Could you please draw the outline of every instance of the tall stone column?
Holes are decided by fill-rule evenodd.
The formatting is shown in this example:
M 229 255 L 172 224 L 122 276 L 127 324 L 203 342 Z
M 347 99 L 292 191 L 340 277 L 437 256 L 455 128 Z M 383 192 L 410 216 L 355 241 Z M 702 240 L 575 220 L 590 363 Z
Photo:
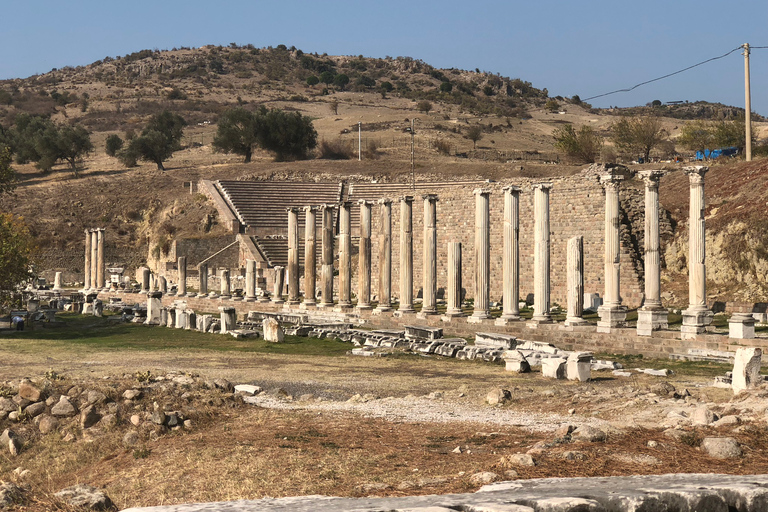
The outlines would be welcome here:
M 550 224 L 549 201 L 550 191 L 552 187 L 552 183 L 542 183 L 533 185 L 534 195 L 534 309 L 532 319 L 532 325 L 540 323 L 548 323 L 552 321 L 550 311 Z
M 246 267 L 245 290 L 245 295 L 244 300 L 247 302 L 252 302 L 256 301 L 256 261 L 252 259 L 246 259 Z
M 305 215 L 305 241 L 304 294 L 304 300 L 303 304 L 306 306 L 314 306 L 316 303 L 315 296 L 316 298 L 316 208 L 311 206 L 304 207 Z
M 438 199 L 437 195 L 431 194 L 426 194 L 423 196 L 424 216 L 424 225 L 423 229 L 424 233 L 423 248 L 423 301 L 420 316 L 437 315 L 437 251 L 436 204 Z
M 91 270 L 90 275 L 91 281 L 89 287 L 90 290 L 97 291 L 98 289 L 98 284 L 97 280 L 98 276 L 98 229 L 91 230 Z
M 330 204 L 325 204 L 320 207 L 322 214 L 322 240 L 321 263 L 321 300 L 320 307 L 332 307 L 334 303 L 333 300 L 333 262 L 334 258 L 333 251 L 334 230 L 333 219 L 333 210 L 334 206 Z
M 198 266 L 199 284 L 199 288 L 198 297 L 204 297 L 208 295 L 208 267 L 207 263 L 200 263 Z
M 85 249 L 84 268 L 84 272 L 83 291 L 87 291 L 89 289 L 91 281 L 91 237 L 90 230 L 87 229 L 84 231 L 85 235 Z
M 284 285 L 284 266 L 274 266 L 275 277 L 274 282 L 274 289 L 273 293 L 272 302 L 276 304 L 283 304 L 282 296 Z
M 577 236 L 568 240 L 567 249 L 567 315 L 564 325 L 568 327 L 588 324 L 583 318 L 584 288 L 583 236 Z
M 62 288 L 62 272 L 55 272 L 53 291 L 60 291 Z
M 689 307 L 682 312 L 683 320 L 681 330 L 682 339 L 690 339 L 701 333 L 705 332 L 707 326 L 712 322 L 713 312 L 707 308 L 706 285 L 705 242 L 705 210 L 704 177 L 708 170 L 707 166 L 691 166 L 683 168 L 689 176 L 690 188 L 689 221 L 689 255 L 688 259 L 689 275 Z
M 380 199 L 377 203 L 381 205 L 380 210 L 380 220 L 381 232 L 379 236 L 379 245 L 378 260 L 379 270 L 378 293 L 378 304 L 376 310 L 377 312 L 391 311 L 391 288 L 392 266 L 392 218 L 391 207 L 392 201 L 388 199 Z
M 145 267 L 140 268 L 141 285 L 141 289 L 139 293 L 146 294 L 150 292 L 150 277 L 151 273 L 149 268 Z
M 613 329 L 626 326 L 627 307 L 622 305 L 622 301 L 620 293 L 620 227 L 619 194 L 620 183 L 624 179 L 622 175 L 612 173 L 600 176 L 600 180 L 605 192 L 605 229 L 604 252 L 604 279 L 605 285 L 603 305 L 598 308 L 598 314 L 600 318 L 597 325 L 597 332 L 609 332 Z
M 372 202 L 361 199 L 358 203 L 360 207 L 360 223 L 359 254 L 358 277 L 358 296 L 357 309 L 371 309 L 370 299 L 371 295 L 371 209 Z
M 475 198 L 475 241 L 474 245 L 475 267 L 475 278 L 474 311 L 468 322 L 478 322 L 484 319 L 491 318 L 489 302 L 490 278 L 490 230 L 489 201 L 490 191 L 478 188 L 473 191 Z
M 187 268 L 186 263 L 187 259 L 186 256 L 179 256 L 177 260 L 178 277 L 178 281 L 177 296 L 183 297 L 187 295 Z
M 495 325 L 506 325 L 510 322 L 520 320 L 519 311 L 519 200 L 520 188 L 515 186 L 507 186 L 503 188 L 504 196 L 503 250 L 503 309 L 502 316 L 496 320 Z
M 288 208 L 288 256 L 287 271 L 288 293 L 287 303 L 290 305 L 295 305 L 299 304 L 299 245 L 298 220 L 298 208 Z
M 404 196 L 400 198 L 400 212 L 401 216 L 400 227 L 400 303 L 398 313 L 412 313 L 415 311 L 413 307 L 413 243 L 412 220 L 412 205 L 413 197 L 409 196 Z
M 660 244 L 659 221 L 659 182 L 664 173 L 660 170 L 647 170 L 639 172 L 645 184 L 645 201 L 644 242 L 645 250 L 644 259 L 645 291 L 644 305 L 638 310 L 637 335 L 650 336 L 653 330 L 666 329 L 668 325 L 668 311 L 662 307 L 660 293 Z
M 345 201 L 340 203 L 339 218 L 339 297 L 338 306 L 343 308 L 351 306 L 351 252 L 352 248 L 351 243 L 351 202 Z
M 459 317 L 464 316 L 461 306 L 462 280 L 462 248 L 460 242 L 448 242 L 447 247 L 448 278 L 447 285 L 447 302 L 446 317 Z
M 230 273 L 228 269 L 222 269 L 220 272 L 220 299 L 223 300 L 231 299 L 232 295 L 231 294 Z
M 105 265 L 104 242 L 105 228 L 99 228 L 96 230 L 97 236 L 97 274 L 96 278 L 97 284 L 97 289 L 107 291 L 105 279 Z

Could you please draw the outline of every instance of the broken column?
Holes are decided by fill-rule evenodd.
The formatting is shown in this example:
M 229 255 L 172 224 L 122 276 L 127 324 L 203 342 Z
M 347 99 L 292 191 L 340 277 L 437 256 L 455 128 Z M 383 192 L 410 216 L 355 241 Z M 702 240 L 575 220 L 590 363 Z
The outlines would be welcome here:
M 163 294 L 167 293 L 167 281 L 165 277 L 161 275 L 158 279 L 158 291 L 162 292 Z
M 370 309 L 371 283 L 371 201 L 361 200 L 357 202 L 360 206 L 360 227 L 359 250 L 358 281 L 358 296 L 357 309 Z
M 244 300 L 248 302 L 252 302 L 256 301 L 256 261 L 252 259 L 246 259 L 246 266 L 245 289 L 245 296 Z
M 89 290 L 98 290 L 98 284 L 97 280 L 98 276 L 98 231 L 94 229 L 95 230 L 91 230 L 91 258 L 90 262 L 91 264 L 90 279 Z
M 464 316 L 461 306 L 462 281 L 461 242 L 449 242 L 447 245 L 447 259 L 448 269 L 447 292 L 447 307 L 445 317 L 457 317 Z
M 290 306 L 299 304 L 299 245 L 298 220 L 298 208 L 288 208 L 288 254 L 287 273 L 288 293 L 287 302 Z
M 179 256 L 177 260 L 178 281 L 177 288 L 177 296 L 182 297 L 187 296 L 187 277 L 186 256 Z
M 303 304 L 306 306 L 314 306 L 316 303 L 315 296 L 316 298 L 316 208 L 311 206 L 304 207 L 305 215 L 305 260 L 304 269 L 304 300 Z
M 415 311 L 413 308 L 413 249 L 412 216 L 412 204 L 413 198 L 410 196 L 402 196 L 400 200 L 401 213 L 400 232 L 400 288 L 399 292 L 400 296 L 400 305 L 398 311 L 401 313 L 411 313 Z
M 147 294 L 147 317 L 144 323 L 148 325 L 161 325 L 162 293 L 158 291 L 152 291 Z
M 198 265 L 199 287 L 198 297 L 204 297 L 208 295 L 208 267 L 207 263 L 201 263 Z
M 681 330 L 681 339 L 693 339 L 698 334 L 705 332 L 707 326 L 712 322 L 713 312 L 708 309 L 706 299 L 705 229 L 705 210 L 704 177 L 708 170 L 707 166 L 691 166 L 684 168 L 689 177 L 690 189 L 689 222 L 689 255 L 688 259 L 689 275 L 689 307 L 682 312 L 683 319 Z
M 490 191 L 478 188 L 473 191 L 475 198 L 475 241 L 474 245 L 475 265 L 475 279 L 474 308 L 473 315 L 467 320 L 471 322 L 478 322 L 484 319 L 491 318 L 489 302 L 490 276 L 490 234 L 489 201 Z
M 644 255 L 645 293 L 644 304 L 638 311 L 637 334 L 643 336 L 650 336 L 654 330 L 664 329 L 668 328 L 668 311 L 662 307 L 660 292 L 660 243 L 659 220 L 659 181 L 664 173 L 660 170 L 647 170 L 639 172 L 645 184 L 645 212 L 644 241 L 645 251 Z
M 235 307 L 225 306 L 219 306 L 220 316 L 220 334 L 226 334 L 237 327 L 237 316 Z
M 436 209 L 437 195 L 433 194 L 427 194 L 423 195 L 424 217 L 423 264 L 423 298 L 420 316 L 433 315 L 437 314 L 436 300 L 437 294 L 437 242 L 436 219 Z
M 274 266 L 274 287 L 273 291 L 272 302 L 276 304 L 283 304 L 282 296 L 284 285 L 284 266 Z
M 732 388 L 735 394 L 747 389 L 752 388 L 761 383 L 762 379 L 760 372 L 762 352 L 761 348 L 738 348 L 734 360 L 734 365 L 732 373 Z
M 379 264 L 378 300 L 377 311 L 391 311 L 391 285 L 392 263 L 392 232 L 391 209 L 392 200 L 386 199 L 382 199 L 377 202 L 381 205 L 380 211 L 381 231 L 379 235 L 379 251 L 378 266 Z
M 548 323 L 552 321 L 550 311 L 550 228 L 549 197 L 552 184 L 548 183 L 533 184 L 534 196 L 534 233 L 535 237 L 534 248 L 534 309 L 532 319 L 533 324 L 540 323 Z
M 139 293 L 143 294 L 147 294 L 150 290 L 150 269 L 145 267 L 140 268 L 141 285 L 141 289 Z
M 62 289 L 62 272 L 55 272 L 54 281 L 53 291 L 58 291 Z
M 84 269 L 84 273 L 83 290 L 85 291 L 89 289 L 91 280 L 90 281 L 91 269 L 91 239 L 90 230 L 84 230 L 85 236 L 85 250 Z
M 221 269 L 220 274 L 220 294 L 219 298 L 223 300 L 232 299 L 231 291 L 230 278 L 230 273 L 228 269 Z
M 584 290 L 584 280 L 583 275 L 584 271 L 583 256 L 583 236 L 576 236 L 568 240 L 567 249 L 567 316 L 564 323 L 565 327 L 584 325 L 588 323 L 582 318 L 583 312 Z
M 351 307 L 351 237 L 351 203 L 347 201 L 340 202 L 339 219 L 339 296 L 338 307 Z
M 325 204 L 320 207 L 322 214 L 322 239 L 321 262 L 321 300 L 320 307 L 332 307 L 334 303 L 333 298 L 333 262 L 334 258 L 333 251 L 334 228 L 333 223 L 333 205 Z
M 597 331 L 607 333 L 613 329 L 626 326 L 627 307 L 622 305 L 622 301 L 620 293 L 620 223 L 619 200 L 619 189 L 623 176 L 619 174 L 612 173 L 600 176 L 600 180 L 605 192 L 605 213 L 604 272 L 605 288 L 603 305 L 598 308 L 600 319 L 597 324 Z
M 566 364 L 566 379 L 584 382 L 591 380 L 591 366 L 593 355 L 591 352 L 574 352 L 568 356 Z
M 503 309 L 502 316 L 495 321 L 496 325 L 506 325 L 510 322 L 520 320 L 519 311 L 519 195 L 521 188 L 514 186 L 507 186 L 503 188 L 504 197 L 503 246 L 503 259 L 502 263 L 503 271 Z
M 96 230 L 97 238 L 97 266 L 96 285 L 99 290 L 107 291 L 105 277 L 105 265 L 104 242 L 105 228 L 99 228 Z

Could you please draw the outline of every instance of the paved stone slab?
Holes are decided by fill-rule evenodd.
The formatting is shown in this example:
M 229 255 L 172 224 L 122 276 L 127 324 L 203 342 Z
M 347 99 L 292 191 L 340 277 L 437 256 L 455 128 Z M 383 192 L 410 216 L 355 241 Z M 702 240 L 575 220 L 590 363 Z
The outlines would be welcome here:
M 501 512 L 537 510 L 557 511 L 576 510 L 627 512 L 665 512 L 672 510 L 763 512 L 768 510 L 768 475 L 668 474 L 619 477 L 585 478 L 557 478 L 522 480 L 495 483 L 482 487 L 477 493 L 389 498 L 338 498 L 314 496 L 181 505 L 127 509 L 123 512 L 370 512 L 376 511 L 403 512 L 410 510 L 438 510 L 442 509 L 490 512 Z

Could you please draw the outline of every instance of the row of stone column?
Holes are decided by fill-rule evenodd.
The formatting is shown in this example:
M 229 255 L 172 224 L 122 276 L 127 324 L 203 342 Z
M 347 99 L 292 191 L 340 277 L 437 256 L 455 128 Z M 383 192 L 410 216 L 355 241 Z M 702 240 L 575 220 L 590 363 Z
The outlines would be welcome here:
M 104 228 L 85 229 L 85 243 L 84 280 L 83 291 L 89 291 L 104 290 L 106 287 L 105 260 L 104 251 Z

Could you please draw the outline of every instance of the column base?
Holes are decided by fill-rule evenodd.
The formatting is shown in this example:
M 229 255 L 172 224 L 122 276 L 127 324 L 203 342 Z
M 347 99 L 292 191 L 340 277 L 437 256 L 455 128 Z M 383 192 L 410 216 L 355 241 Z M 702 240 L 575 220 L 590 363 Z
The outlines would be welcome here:
M 542 325 L 552 324 L 554 323 L 550 316 L 547 318 L 542 320 L 536 319 L 532 319 L 525 324 L 528 329 L 538 329 Z
M 196 298 L 207 298 L 211 296 L 207 293 L 198 293 L 196 296 Z
M 244 302 L 256 302 L 256 300 L 257 300 L 255 296 L 251 297 L 246 296 L 244 299 Z
M 589 323 L 584 319 L 580 317 L 567 317 L 563 325 L 566 327 L 570 327 L 588 325 Z
M 513 324 L 522 321 L 521 317 L 517 315 L 502 315 L 501 317 L 495 320 L 494 325 L 499 326 L 505 326 Z
M 310 302 L 304 301 L 299 305 L 299 309 L 302 310 L 316 309 L 318 303 L 314 302 Z
M 270 301 L 274 304 L 282 304 L 285 302 L 281 299 L 274 299 Z
M 372 312 L 373 315 L 380 315 L 385 312 L 389 312 L 393 310 L 392 309 L 390 305 L 378 305 Z
M 597 332 L 602 333 L 610 333 L 614 329 L 624 327 L 626 326 L 627 307 L 619 305 L 617 306 L 607 306 L 606 305 L 598 307 L 598 314 L 600 318 L 597 324 Z
M 420 319 L 426 319 L 431 316 L 435 316 L 439 314 L 436 310 L 432 311 L 424 311 L 422 310 L 416 314 L 416 317 Z
M 642 308 L 638 310 L 637 331 L 637 335 L 642 336 L 651 336 L 653 331 L 657 330 L 668 329 L 668 311 L 664 308 L 650 308 L 646 309 Z
M 268 303 L 272 301 L 267 296 L 263 296 L 257 299 L 258 304 L 259 303 Z
M 218 296 L 215 292 L 211 292 L 206 296 L 210 299 L 214 299 L 218 298 Z
M 441 316 L 440 318 L 441 322 L 448 323 L 450 323 L 465 318 L 465 315 L 462 313 L 450 313 L 452 314 L 445 313 L 447 314 Z
M 218 297 L 220 301 L 229 300 L 233 297 L 230 295 L 219 295 Z
M 363 310 L 371 310 L 373 309 L 372 305 L 368 304 L 358 304 L 356 307 L 356 309 Z
M 334 304 L 335 303 L 330 303 L 320 302 L 322 303 L 318 303 L 317 306 L 318 309 L 322 309 L 333 308 Z
M 712 311 L 704 308 L 700 309 L 692 309 L 690 307 L 682 312 L 682 316 L 681 339 L 695 339 L 697 335 L 702 334 L 706 331 L 706 327 L 711 324 L 714 315 Z
M 289 305 L 293 306 L 298 305 L 301 303 L 298 299 L 289 299 L 286 303 Z
M 487 313 L 483 312 L 478 312 L 480 313 L 475 313 L 467 318 L 467 323 L 475 324 L 479 324 L 492 319 L 491 315 Z
M 755 318 L 750 314 L 734 313 L 729 320 L 729 338 L 734 339 L 755 339 Z
M 352 304 L 338 304 L 333 308 L 333 312 L 346 313 L 352 310 L 353 308 Z
M 395 311 L 394 310 L 393 315 L 394 317 L 401 318 L 411 315 L 415 315 L 416 311 L 412 309 L 408 310 L 399 309 Z

